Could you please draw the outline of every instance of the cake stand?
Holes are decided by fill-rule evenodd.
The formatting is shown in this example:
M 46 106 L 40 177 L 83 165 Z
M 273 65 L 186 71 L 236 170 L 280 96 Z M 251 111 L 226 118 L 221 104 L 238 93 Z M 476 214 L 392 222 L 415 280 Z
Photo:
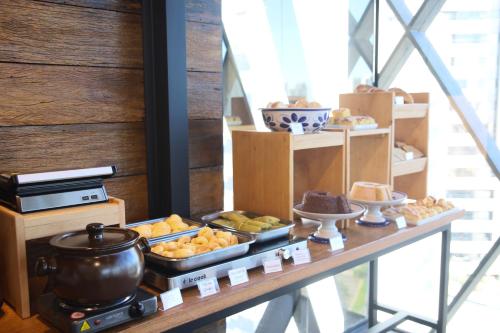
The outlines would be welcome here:
M 313 239 L 311 240 L 316 240 L 321 243 L 328 242 L 329 239 L 341 235 L 336 226 L 336 221 L 339 220 L 352 219 L 362 215 L 365 210 L 365 207 L 359 204 L 354 203 L 350 203 L 351 213 L 341 214 L 323 214 L 310 212 L 306 212 L 302 210 L 303 204 L 299 204 L 294 207 L 293 211 L 298 215 L 305 218 L 321 222 L 321 225 L 313 235 Z
M 354 199 L 349 198 L 350 201 L 358 203 L 365 205 L 367 209 L 363 216 L 359 219 L 359 223 L 370 226 L 382 226 L 388 224 L 388 222 L 381 212 L 381 208 L 400 204 L 407 199 L 407 194 L 402 192 L 394 191 L 393 190 L 392 195 L 393 200 L 381 201 L 369 201 Z

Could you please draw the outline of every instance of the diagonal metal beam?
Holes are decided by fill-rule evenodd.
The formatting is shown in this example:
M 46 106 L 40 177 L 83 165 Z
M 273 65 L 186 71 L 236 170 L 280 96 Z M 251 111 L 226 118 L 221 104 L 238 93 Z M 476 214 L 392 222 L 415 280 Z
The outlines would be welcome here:
M 350 73 L 354 67 L 359 56 L 363 59 L 370 69 L 373 69 L 373 46 L 370 40 L 373 33 L 374 5 L 374 1 L 372 0 L 367 5 L 360 18 L 357 22 L 351 14 L 350 14 L 350 22 L 356 22 L 350 28 L 350 45 L 354 48 L 357 53 L 351 62 L 351 66 L 348 73 Z
M 405 312 L 401 311 L 402 312 L 397 312 L 394 316 L 383 322 L 379 323 L 376 325 L 370 328 L 365 332 L 367 333 L 382 333 L 387 332 L 399 325 L 401 323 L 408 319 L 409 314 Z
M 396 47 L 389 58 L 378 76 L 378 86 L 382 88 L 388 88 L 402 68 L 413 51 L 414 47 L 408 37 L 409 31 L 426 31 L 444 4 L 446 0 L 426 0 L 421 6 L 413 18 L 410 11 L 404 2 L 399 0 L 386 0 L 389 6 L 405 30 L 405 33 L 398 43 Z
M 474 109 L 465 97 L 460 87 L 449 71 L 432 45 L 423 32 L 412 31 L 409 35 L 411 40 L 434 76 L 449 99 L 451 104 L 461 119 L 464 125 L 475 141 L 479 149 L 486 159 L 496 177 L 500 179 L 500 152 L 493 137 L 488 132 L 477 115 Z
M 456 295 L 448 307 L 448 321 L 455 314 L 461 305 L 467 298 L 474 289 L 484 275 L 488 270 L 491 265 L 493 264 L 500 253 L 500 238 L 498 238 L 494 245 L 482 259 L 477 267 L 474 271 L 469 277 L 460 290 Z

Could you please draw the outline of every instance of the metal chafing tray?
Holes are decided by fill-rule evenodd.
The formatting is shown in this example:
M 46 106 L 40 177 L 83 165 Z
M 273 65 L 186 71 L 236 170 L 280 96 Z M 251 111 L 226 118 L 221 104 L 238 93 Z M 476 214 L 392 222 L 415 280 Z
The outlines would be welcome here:
M 173 238 L 175 238 L 192 233 L 193 232 L 197 232 L 206 225 L 206 223 L 183 218 L 182 217 L 182 221 L 190 226 L 197 226 L 197 228 L 174 233 L 172 233 L 157 237 L 149 238 L 148 239 L 149 242 L 162 241 L 167 241 Z M 167 218 L 165 217 L 160 218 L 149 220 L 128 224 L 126 226 L 128 229 L 142 225 L 148 224 L 152 224 L 163 221 Z
M 232 211 L 222 211 L 206 215 L 201 217 L 201 221 L 208 224 L 233 232 L 238 232 L 251 235 L 255 238 L 255 242 L 258 243 L 263 242 L 282 237 L 288 236 L 290 229 L 294 227 L 294 223 L 292 221 L 284 220 L 280 220 L 280 224 L 285 224 L 286 226 L 277 229 L 273 229 L 260 232 L 249 232 L 239 231 L 234 228 L 211 223 L 213 221 L 222 218 L 221 216 L 223 213 L 234 212 L 244 215 L 250 218 L 254 218 L 256 217 L 263 216 L 263 214 L 258 214 L 256 213 L 238 210 Z
M 250 248 L 250 244 L 255 243 L 255 238 L 251 235 L 238 232 L 231 232 L 238 237 L 239 244 L 201 254 L 195 255 L 185 258 L 171 258 L 162 256 L 152 252 L 145 255 L 146 260 L 158 266 L 175 271 L 186 271 L 208 265 L 228 259 L 246 254 Z M 184 236 L 197 236 L 197 230 L 192 230 L 188 233 L 166 239 L 159 239 L 149 242 L 152 247 L 159 242 L 172 241 Z

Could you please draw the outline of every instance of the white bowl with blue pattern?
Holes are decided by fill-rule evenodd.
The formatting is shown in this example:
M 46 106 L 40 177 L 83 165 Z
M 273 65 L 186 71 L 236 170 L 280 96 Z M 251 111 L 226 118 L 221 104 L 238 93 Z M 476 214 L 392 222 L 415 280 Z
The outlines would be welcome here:
M 304 133 L 314 133 L 318 132 L 324 128 L 328 121 L 331 109 L 329 108 L 317 108 L 313 109 L 299 108 L 264 108 L 261 109 L 265 126 L 274 131 L 286 131 L 291 132 L 290 125 L 293 123 L 299 123 L 303 126 Z

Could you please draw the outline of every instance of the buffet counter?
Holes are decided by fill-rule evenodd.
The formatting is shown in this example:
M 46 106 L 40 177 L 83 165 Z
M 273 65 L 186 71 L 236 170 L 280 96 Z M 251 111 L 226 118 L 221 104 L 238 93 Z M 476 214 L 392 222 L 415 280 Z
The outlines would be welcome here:
M 150 317 L 113 328 L 110 332 L 158 332 L 170 330 L 185 332 L 220 319 L 305 286 L 326 277 L 331 276 L 363 263 L 370 262 L 370 285 L 369 318 L 370 326 L 376 326 L 376 309 L 381 309 L 376 303 L 376 277 L 377 257 L 398 249 L 434 234 L 441 233 L 443 242 L 441 258 L 440 301 L 438 321 L 426 323 L 442 332 L 446 318 L 447 278 L 449 258 L 450 223 L 464 214 L 463 210 L 454 209 L 443 214 L 438 215 L 424 224 L 398 229 L 394 223 L 380 228 L 362 227 L 351 221 L 349 228 L 343 231 L 347 237 L 344 249 L 332 252 L 329 245 L 308 242 L 311 258 L 311 264 L 294 265 L 291 260 L 283 261 L 283 272 L 264 274 L 261 267 L 248 271 L 249 282 L 234 287 L 230 286 L 227 278 L 219 279 L 220 292 L 212 296 L 201 298 L 196 287 L 182 290 L 183 304 L 165 311 L 161 311 Z M 36 316 L 23 320 L 15 314 L 9 306 L 4 304 L 2 308 L 5 314 L 0 318 L 0 329 L 5 332 L 49 332 L 56 331 Z M 304 224 L 298 221 L 292 233 L 305 238 L 317 229 L 317 224 Z M 418 316 L 406 315 L 405 319 L 419 322 Z

